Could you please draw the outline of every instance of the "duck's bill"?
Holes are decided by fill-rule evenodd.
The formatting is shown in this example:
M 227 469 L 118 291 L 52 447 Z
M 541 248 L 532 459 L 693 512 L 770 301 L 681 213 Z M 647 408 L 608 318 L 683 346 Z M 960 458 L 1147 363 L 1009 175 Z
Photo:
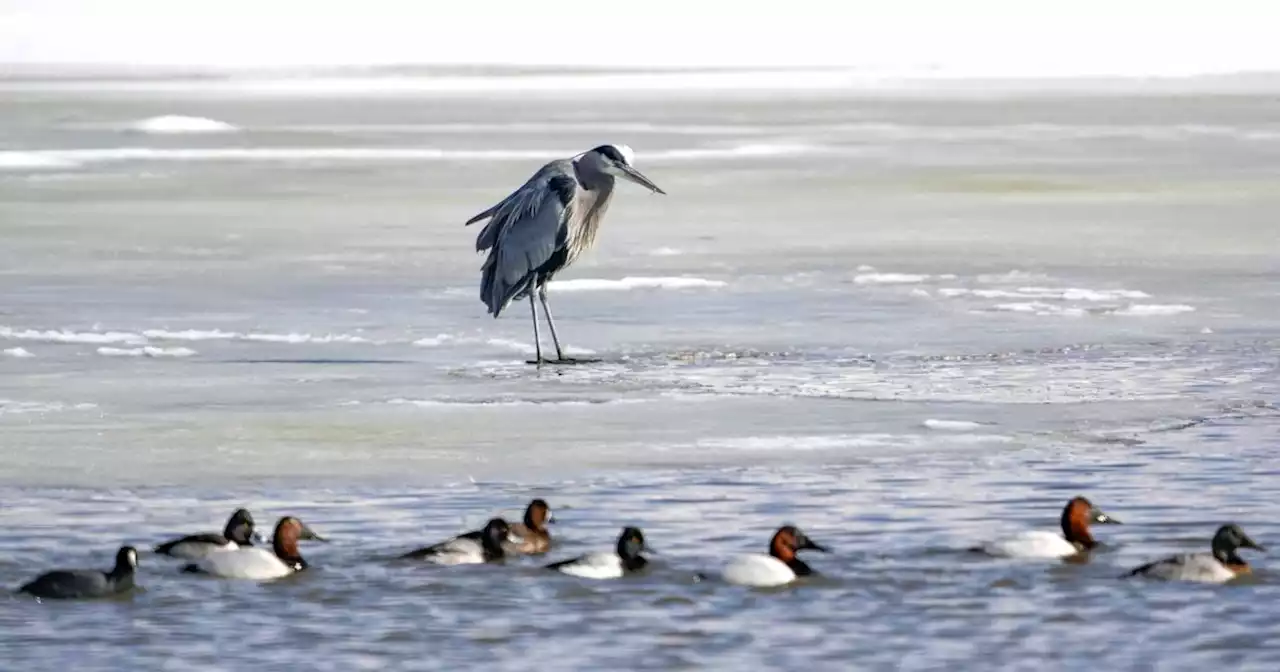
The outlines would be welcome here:
M 662 189 L 633 167 L 619 162 L 618 166 L 625 178 L 650 190 L 655 193 L 662 194 L 667 194 Z
M 1100 524 L 1121 524 L 1123 522 L 1101 511 L 1095 511 L 1093 518 L 1095 523 Z
M 311 528 L 304 526 L 302 530 L 299 539 L 322 542 L 328 542 L 329 540 L 312 530 Z
M 1264 553 L 1268 550 L 1263 546 L 1255 542 L 1251 539 L 1246 538 L 1242 547 L 1251 549 L 1256 550 Z
M 818 551 L 819 552 L 829 552 L 829 549 L 810 540 L 806 540 L 806 543 L 801 547 L 802 549 Z

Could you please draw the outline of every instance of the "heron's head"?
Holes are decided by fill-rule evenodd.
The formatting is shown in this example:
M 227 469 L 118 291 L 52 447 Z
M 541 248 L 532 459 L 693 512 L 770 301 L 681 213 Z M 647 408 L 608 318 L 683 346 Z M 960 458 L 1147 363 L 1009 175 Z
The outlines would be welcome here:
M 660 194 L 666 193 L 634 167 L 634 153 L 630 146 L 605 144 L 597 147 L 584 153 L 578 161 L 585 162 L 592 168 L 603 173 L 628 180 Z

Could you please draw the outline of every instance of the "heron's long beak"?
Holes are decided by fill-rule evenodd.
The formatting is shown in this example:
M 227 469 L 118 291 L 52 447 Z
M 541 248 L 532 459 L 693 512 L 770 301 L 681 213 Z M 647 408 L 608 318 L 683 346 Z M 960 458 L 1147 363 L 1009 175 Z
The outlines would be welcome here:
M 653 192 L 660 194 L 667 194 L 665 192 L 645 176 L 637 170 L 629 165 L 617 161 L 617 168 L 622 172 L 622 176 L 631 181 L 644 187 L 649 189 Z

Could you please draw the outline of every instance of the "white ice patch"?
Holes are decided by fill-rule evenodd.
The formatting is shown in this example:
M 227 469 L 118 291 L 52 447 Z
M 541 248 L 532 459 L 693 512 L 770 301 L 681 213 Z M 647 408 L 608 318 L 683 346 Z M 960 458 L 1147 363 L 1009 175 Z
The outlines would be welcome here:
M 983 428 L 983 424 L 975 421 L 959 420 L 933 419 L 925 419 L 922 424 L 925 428 L 940 431 L 947 431 L 966 432 Z
M 487 344 L 493 346 L 528 354 L 534 354 L 536 351 L 534 344 L 508 339 L 500 338 L 491 338 L 487 340 Z M 568 346 L 564 348 L 564 355 L 589 355 L 596 353 L 591 350 L 572 346 Z M 543 352 L 544 358 L 549 353 L 545 347 Z M 550 353 L 554 356 L 554 350 Z
M 413 341 L 413 346 L 426 347 L 435 347 L 455 339 L 450 334 L 440 333 L 433 337 L 426 337 Z
M 142 345 L 146 339 L 139 334 L 128 332 L 75 332 L 63 330 L 40 330 L 26 329 L 20 330 L 9 327 L 0 326 L 0 338 L 53 343 L 102 344 L 129 344 Z
M 678 256 L 685 253 L 681 250 L 669 247 L 660 247 L 650 251 L 648 255 L 661 257 L 668 256 Z
M 15 358 L 31 358 L 35 356 L 32 352 L 20 347 L 15 347 L 13 348 L 8 348 L 3 350 L 3 355 Z
M 72 404 L 61 402 L 35 402 L 19 401 L 8 399 L 0 399 L 0 415 L 13 414 L 42 413 L 75 410 L 88 410 L 97 408 L 97 404 L 89 403 L 82 403 Z
M 71 159 L 65 158 L 39 151 L 0 151 L 0 171 L 9 170 L 47 170 L 70 169 L 78 167 L 80 163 Z
M 1194 307 L 1189 305 L 1181 304 L 1131 304 L 1133 305 L 1115 311 L 1114 314 L 1125 316 L 1164 316 L 1180 314 L 1195 311 Z
M 916 284 L 927 282 L 931 280 L 951 280 L 957 277 L 952 274 L 931 275 L 927 274 L 893 273 L 869 272 L 854 275 L 853 282 L 860 285 L 883 285 Z
M 717 288 L 726 287 L 727 283 L 723 281 L 692 277 L 625 277 L 620 280 L 588 278 L 552 281 L 549 287 L 555 292 L 573 291 L 623 291 L 637 289 L 684 289 Z
M 1022 287 L 1010 290 L 996 289 L 945 288 L 938 289 L 938 295 L 951 298 L 962 297 L 971 297 L 993 299 L 1051 299 L 1055 300 L 1101 302 L 1128 299 L 1151 298 L 1148 293 L 1138 290 L 1121 289 L 1109 290 L 1099 290 L 1080 288 Z
M 199 341 L 216 340 L 226 340 L 294 344 L 313 343 L 317 344 L 340 343 L 370 343 L 369 339 L 359 336 L 343 334 L 333 334 L 315 335 L 307 333 L 286 333 L 282 334 L 253 332 L 245 333 L 224 331 L 216 330 L 185 330 L 179 331 L 157 330 L 146 330 L 141 333 L 144 338 L 154 340 Z
M 131 130 L 147 133 L 158 134 L 218 133 L 236 132 L 239 128 L 231 124 L 213 119 L 198 117 L 175 115 L 165 115 L 140 120 L 130 125 Z
M 131 348 L 101 347 L 97 349 L 97 353 L 104 356 L 123 357 L 179 358 L 196 355 L 196 351 L 184 347 L 166 348 L 151 346 L 143 346 L 145 347 Z
M 996 304 L 991 309 L 998 312 L 1009 312 L 1033 314 L 1039 316 L 1058 315 L 1076 317 L 1085 315 L 1086 311 L 1081 308 L 1071 307 L 1037 301 L 1029 302 L 1016 302 Z

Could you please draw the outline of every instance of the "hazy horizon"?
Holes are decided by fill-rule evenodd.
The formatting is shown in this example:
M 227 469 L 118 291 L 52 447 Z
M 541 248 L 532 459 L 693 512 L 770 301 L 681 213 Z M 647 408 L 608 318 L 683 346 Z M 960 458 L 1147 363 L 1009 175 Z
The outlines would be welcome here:
M 1278 10 L 1258 1 L 1230 0 L 1199 9 L 1138 0 L 1119 6 L 1094 0 L 1033 8 L 992 0 L 957 6 L 934 0 L 899 3 L 891 13 L 870 2 L 851 2 L 837 14 L 817 0 L 795 0 L 783 14 L 723 3 L 705 3 L 694 9 L 671 0 L 651 0 L 641 5 L 610 3 L 551 13 L 541 6 L 502 0 L 470 6 L 428 7 L 386 0 L 368 0 L 357 7 L 321 6 L 290 0 L 256 3 L 243 0 L 175 5 L 154 0 L 122 0 L 108 6 L 83 0 L 0 0 L 0 64 L 242 69 L 351 66 L 480 65 L 587 67 L 849 67 L 887 77 L 1172 77 L 1280 71 L 1280 55 L 1269 29 Z

